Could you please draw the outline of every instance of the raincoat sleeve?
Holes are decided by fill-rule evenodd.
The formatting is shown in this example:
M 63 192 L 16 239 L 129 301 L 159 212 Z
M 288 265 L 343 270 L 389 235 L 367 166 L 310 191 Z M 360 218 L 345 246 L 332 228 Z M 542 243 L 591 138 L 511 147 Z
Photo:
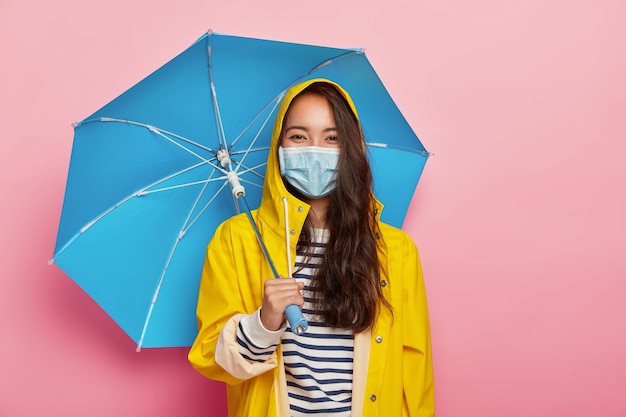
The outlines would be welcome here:
M 193 367 L 206 377 L 231 384 L 236 384 L 277 367 L 277 356 L 275 351 L 265 362 L 248 361 L 240 353 L 237 338 L 238 327 L 241 320 L 254 314 L 261 302 L 255 299 L 250 288 L 252 280 L 247 276 L 244 262 L 236 263 L 237 258 L 243 256 L 243 248 L 239 244 L 243 239 L 233 235 L 233 229 L 238 230 L 227 221 L 218 228 L 207 248 L 201 279 L 196 313 L 198 321 L 199 332 L 190 350 L 188 357 Z
M 408 235 L 403 244 L 405 285 L 403 297 L 404 307 L 406 311 L 403 330 L 405 343 L 403 349 L 404 360 L 403 385 L 405 410 L 403 414 L 412 417 L 434 417 L 434 381 L 429 320 L 425 287 L 421 265 L 416 245 Z

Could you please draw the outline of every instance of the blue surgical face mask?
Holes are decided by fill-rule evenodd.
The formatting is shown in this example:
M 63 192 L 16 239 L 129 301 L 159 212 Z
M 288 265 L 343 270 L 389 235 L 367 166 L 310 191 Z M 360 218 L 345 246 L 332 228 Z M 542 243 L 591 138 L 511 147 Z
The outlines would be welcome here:
M 286 148 L 280 147 L 278 151 L 280 170 L 282 176 L 293 186 L 305 196 L 313 199 L 325 197 L 333 191 L 336 185 L 336 174 L 340 148 L 327 148 L 312 146 L 306 146 L 304 147 L 290 147 Z

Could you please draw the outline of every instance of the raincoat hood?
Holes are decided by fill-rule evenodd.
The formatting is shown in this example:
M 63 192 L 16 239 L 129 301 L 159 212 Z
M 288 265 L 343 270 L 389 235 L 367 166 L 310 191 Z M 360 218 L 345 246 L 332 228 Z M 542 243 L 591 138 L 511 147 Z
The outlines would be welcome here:
M 259 212 L 262 218 L 281 220 L 283 207 L 276 199 L 277 196 L 288 197 L 290 201 L 297 202 L 298 207 L 306 208 L 307 212 L 309 207 L 305 202 L 300 200 L 289 192 L 286 188 L 281 176 L 278 158 L 278 148 L 280 145 L 280 137 L 284 120 L 288 109 L 295 98 L 305 89 L 310 85 L 317 82 L 323 82 L 333 85 L 344 97 L 358 120 L 358 114 L 355 106 L 349 94 L 339 85 L 329 80 L 321 78 L 315 78 L 296 85 L 287 90 L 278 109 L 275 122 L 272 133 L 270 147 L 268 155 L 265 178 Z

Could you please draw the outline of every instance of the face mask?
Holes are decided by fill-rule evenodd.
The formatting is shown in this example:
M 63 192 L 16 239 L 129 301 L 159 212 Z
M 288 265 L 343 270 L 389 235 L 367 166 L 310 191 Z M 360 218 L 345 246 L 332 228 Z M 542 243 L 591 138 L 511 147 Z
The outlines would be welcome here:
M 328 195 L 334 190 L 336 183 L 336 173 L 339 156 L 339 148 L 325 148 L 313 146 L 307 146 L 303 147 L 291 147 L 287 148 L 279 147 L 279 162 L 281 175 L 293 186 L 305 196 L 311 198 L 321 198 Z

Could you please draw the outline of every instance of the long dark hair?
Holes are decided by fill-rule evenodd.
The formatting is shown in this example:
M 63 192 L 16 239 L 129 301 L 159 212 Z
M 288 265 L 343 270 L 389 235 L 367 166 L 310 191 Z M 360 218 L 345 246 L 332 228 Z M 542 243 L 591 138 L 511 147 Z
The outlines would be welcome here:
M 331 235 L 320 268 L 311 281 L 313 305 L 317 315 L 330 327 L 351 329 L 356 332 L 372 328 L 382 305 L 391 310 L 391 304 L 385 299 L 380 282 L 380 268 L 377 250 L 379 234 L 375 211 L 375 200 L 372 190 L 372 176 L 364 145 L 363 136 L 359 121 L 341 92 L 332 84 L 316 81 L 303 90 L 294 100 L 303 95 L 312 94 L 325 97 L 332 107 L 340 150 L 335 190 L 330 194 L 329 204 L 326 214 L 326 224 Z M 300 239 L 298 250 L 303 251 L 307 243 L 311 241 L 310 222 L 307 217 Z M 286 186 L 293 194 L 300 194 L 285 181 Z

